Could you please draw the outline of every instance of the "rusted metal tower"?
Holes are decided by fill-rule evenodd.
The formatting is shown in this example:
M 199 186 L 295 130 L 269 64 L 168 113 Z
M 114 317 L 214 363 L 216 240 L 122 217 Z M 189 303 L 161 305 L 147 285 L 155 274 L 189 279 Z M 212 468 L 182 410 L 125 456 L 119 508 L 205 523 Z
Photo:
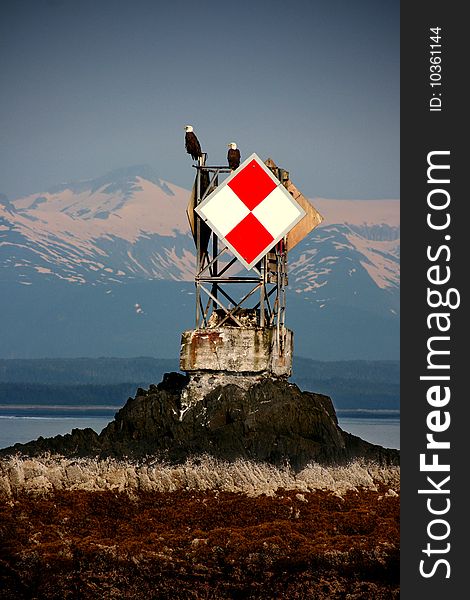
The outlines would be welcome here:
M 285 327 L 287 272 L 287 253 L 290 241 L 295 245 L 301 223 L 302 238 L 323 219 L 317 212 L 291 183 L 288 171 L 278 168 L 270 158 L 263 164 L 256 155 L 252 155 L 234 173 L 227 166 L 207 166 L 204 159 L 196 167 L 196 177 L 187 211 L 196 247 L 195 297 L 196 301 L 195 329 L 183 332 L 180 361 L 181 369 L 190 373 L 205 371 L 282 376 L 290 376 L 292 365 L 293 333 Z

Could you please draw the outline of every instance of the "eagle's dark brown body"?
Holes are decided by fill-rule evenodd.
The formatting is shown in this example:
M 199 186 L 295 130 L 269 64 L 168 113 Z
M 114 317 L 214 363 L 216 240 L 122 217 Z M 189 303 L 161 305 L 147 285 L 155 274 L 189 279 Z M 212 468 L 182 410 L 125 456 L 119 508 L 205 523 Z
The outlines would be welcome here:
M 229 166 L 232 170 L 234 170 L 238 168 L 240 164 L 240 150 L 231 148 L 228 151 L 227 158 Z
M 198 160 L 202 155 L 201 147 L 197 137 L 193 132 L 186 132 L 185 137 L 185 144 L 186 150 L 191 156 L 194 160 Z

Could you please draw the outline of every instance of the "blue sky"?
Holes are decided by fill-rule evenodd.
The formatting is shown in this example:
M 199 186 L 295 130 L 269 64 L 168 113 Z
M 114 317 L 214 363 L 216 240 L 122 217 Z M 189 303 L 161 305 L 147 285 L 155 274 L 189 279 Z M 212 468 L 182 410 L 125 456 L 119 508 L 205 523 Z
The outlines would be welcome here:
M 256 151 L 263 159 L 269 156 L 290 171 L 294 182 L 306 195 L 336 198 L 399 198 L 399 2 L 395 0 L 341 0 L 221 2 L 176 0 L 166 3 L 153 0 L 2 0 L 0 10 L 0 191 L 12 198 L 30 192 L 40 192 L 57 183 L 99 176 L 113 169 L 143 163 L 155 167 L 162 178 L 189 188 L 194 175 L 189 156 L 184 151 L 184 124 L 192 123 L 211 164 L 225 164 L 227 142 L 237 141 L 244 158 Z

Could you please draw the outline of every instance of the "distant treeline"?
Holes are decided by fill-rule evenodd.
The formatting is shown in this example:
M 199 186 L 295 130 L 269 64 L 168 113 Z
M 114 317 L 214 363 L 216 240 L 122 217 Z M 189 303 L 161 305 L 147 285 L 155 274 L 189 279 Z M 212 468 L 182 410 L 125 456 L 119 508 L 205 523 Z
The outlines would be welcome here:
M 340 361 L 330 362 L 316 361 L 303 358 L 295 358 L 292 379 L 302 389 L 325 394 L 331 397 L 336 408 L 347 409 L 352 408 L 381 409 L 387 409 L 400 410 L 400 361 Z
M 129 396 L 134 396 L 138 387 L 148 388 L 151 383 L 156 384 L 161 381 L 164 373 L 178 370 L 178 360 L 139 357 L 133 358 L 25 359 L 0 359 L 0 403 L 57 404 L 123 404 Z M 301 388 L 331 396 L 336 408 L 399 409 L 399 388 L 400 368 L 399 361 L 335 361 L 327 362 L 295 357 L 292 380 Z
M 376 382 L 383 382 L 399 384 L 400 376 L 400 364 L 398 360 L 379 360 L 375 361 L 359 360 L 335 361 L 321 361 L 313 360 L 301 357 L 294 357 L 293 372 L 294 370 L 294 378 L 316 378 L 319 380 L 328 380 L 339 378 L 346 380 L 356 380 Z
M 109 384 L 102 385 L 86 384 L 47 384 L 25 383 L 0 383 L 0 404 L 49 405 L 60 405 L 67 406 L 71 405 L 90 406 L 94 405 L 123 406 L 129 397 L 134 397 L 138 386 L 133 383 Z
M 400 406 L 400 395 L 399 384 L 395 384 L 371 380 L 367 381 L 350 379 L 343 379 L 339 378 L 328 380 L 315 380 L 315 378 L 294 378 L 295 382 L 301 389 L 313 391 L 327 395 L 331 397 L 336 408 L 347 409 L 354 409 L 358 408 L 369 409 L 388 409 L 399 410 Z
M 143 387 L 147 387 L 152 383 L 158 383 L 165 372 L 178 371 L 178 361 L 169 359 L 159 359 L 147 357 L 137 357 L 135 358 L 79 358 L 61 359 L 57 358 L 33 359 L 0 359 L 0 382 L 14 383 L 12 382 L 50 384 L 113 384 L 131 382 L 136 382 Z

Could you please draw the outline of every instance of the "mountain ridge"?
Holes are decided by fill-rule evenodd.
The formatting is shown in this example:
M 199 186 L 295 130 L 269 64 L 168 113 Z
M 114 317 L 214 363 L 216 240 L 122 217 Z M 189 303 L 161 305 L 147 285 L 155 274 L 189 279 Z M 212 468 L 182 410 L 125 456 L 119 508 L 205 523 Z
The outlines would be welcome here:
M 23 249 L 34 255 L 36 271 L 42 275 L 50 274 L 77 283 L 92 283 L 100 280 L 94 274 L 118 280 L 132 276 L 165 278 L 166 273 L 161 271 L 156 263 L 170 259 L 179 264 L 172 278 L 191 281 L 194 262 L 193 245 L 185 212 L 189 195 L 188 191 L 162 179 L 148 166 L 140 165 L 114 171 L 98 178 L 55 186 L 48 191 L 22 197 L 10 202 L 6 198 L 0 211 L 1 246 L 15 247 L 16 251 Z M 343 247 L 357 250 L 366 258 L 361 262 L 364 268 L 370 265 L 397 275 L 399 228 L 399 202 L 392 200 L 331 200 L 317 198 L 312 201 L 325 218 L 324 224 L 308 238 L 318 242 L 315 234 L 323 229 L 340 237 L 335 246 L 338 251 Z M 144 265 L 137 259 L 141 249 L 145 249 L 145 240 L 156 241 L 156 246 L 165 249 L 152 255 Z M 294 252 L 290 270 L 294 275 L 303 255 L 312 261 L 312 253 L 302 243 L 299 251 Z M 126 246 L 127 252 L 120 256 L 121 269 L 114 268 L 109 242 Z M 27 258 L 19 256 L 13 267 L 26 269 L 22 275 L 28 279 Z M 372 269 L 368 274 L 378 283 L 377 273 Z M 70 264 L 78 275 L 71 277 L 68 268 Z
M 165 329 L 164 319 L 185 327 L 194 299 L 191 284 L 194 278 L 195 250 L 186 215 L 189 191 L 163 179 L 150 167 L 142 165 L 117 170 L 97 178 L 66 184 L 10 201 L 4 197 L 0 198 L 0 303 L 7 329 L 28 317 L 31 335 L 37 335 L 39 321 L 44 321 L 52 335 L 61 335 L 56 317 L 71 321 L 80 338 L 82 308 L 77 305 L 79 297 L 89 308 L 87 317 L 100 313 L 100 322 L 93 328 L 114 337 L 110 317 L 103 308 L 112 304 L 102 299 L 105 294 L 114 299 L 116 311 L 127 321 L 127 333 L 111 341 L 104 354 L 113 354 L 131 334 L 147 336 L 135 323 L 135 310 L 144 321 L 147 313 Z M 298 322 L 326 348 L 331 345 L 330 336 L 347 338 L 347 354 L 328 353 L 328 359 L 359 358 L 398 358 L 400 240 L 399 235 L 399 202 L 395 200 L 337 200 L 314 198 L 312 203 L 324 217 L 324 222 L 289 253 L 288 319 L 296 326 Z M 22 354 L 13 330 L 4 335 L 10 347 L 0 348 L 0 357 L 32 357 L 32 353 Z M 44 331 L 41 335 L 46 340 L 44 352 L 33 356 L 58 355 Z M 86 346 L 75 345 L 74 356 L 91 354 Z M 177 289 L 182 296 L 169 298 L 171 283 L 181 284 Z M 301 353 L 311 355 L 313 341 L 301 344 Z M 355 355 L 357 335 L 369 337 Z M 145 341 L 144 354 L 160 354 Z M 22 307 L 11 306 L 10 298 L 17 298 Z M 369 323 L 376 333 L 367 332 L 362 323 Z M 135 346 L 125 354 L 141 353 Z M 314 358 L 322 358 L 319 347 Z M 122 298 L 123 306 L 118 308 L 118 298 Z

